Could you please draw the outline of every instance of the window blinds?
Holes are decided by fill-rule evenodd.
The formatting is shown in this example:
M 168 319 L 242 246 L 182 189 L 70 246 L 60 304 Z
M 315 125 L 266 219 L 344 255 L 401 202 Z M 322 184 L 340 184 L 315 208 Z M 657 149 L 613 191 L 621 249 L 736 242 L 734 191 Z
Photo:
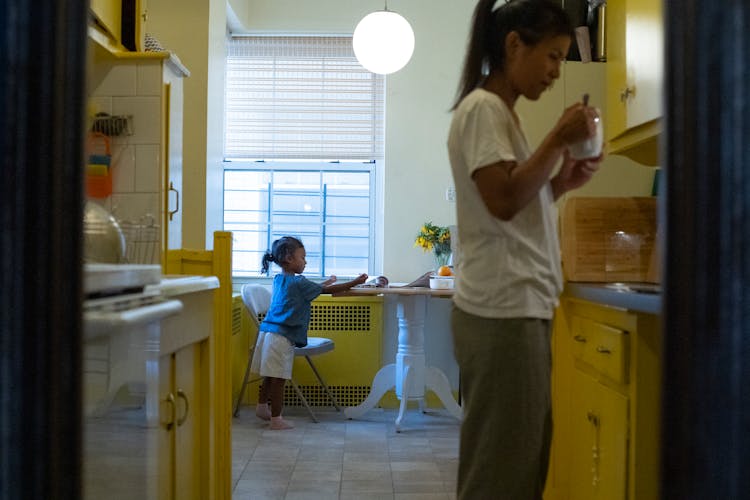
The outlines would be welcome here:
M 353 53 L 351 37 L 326 37 L 320 36 L 288 37 L 253 36 L 231 38 L 227 57 L 225 155 L 227 159 L 377 160 L 383 158 L 384 130 L 384 77 L 367 71 L 357 61 Z

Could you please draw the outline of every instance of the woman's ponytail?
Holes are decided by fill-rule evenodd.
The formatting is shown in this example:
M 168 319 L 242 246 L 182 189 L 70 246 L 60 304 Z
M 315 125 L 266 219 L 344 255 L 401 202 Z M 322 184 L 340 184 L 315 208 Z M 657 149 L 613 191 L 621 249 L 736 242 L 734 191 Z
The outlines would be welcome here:
M 467 49 L 464 60 L 464 64 L 456 98 L 451 110 L 455 109 L 463 98 L 478 86 L 484 77 L 483 70 L 487 57 L 486 50 L 496 39 L 493 10 L 496 0 L 480 0 L 474 10 Z

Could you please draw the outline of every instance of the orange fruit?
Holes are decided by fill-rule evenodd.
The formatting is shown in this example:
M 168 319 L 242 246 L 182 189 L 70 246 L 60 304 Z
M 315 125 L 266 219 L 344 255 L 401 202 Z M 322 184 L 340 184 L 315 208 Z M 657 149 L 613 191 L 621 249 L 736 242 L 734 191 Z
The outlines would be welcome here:
M 445 265 L 438 267 L 437 275 L 440 276 L 452 276 L 453 274 L 452 270 L 449 266 Z

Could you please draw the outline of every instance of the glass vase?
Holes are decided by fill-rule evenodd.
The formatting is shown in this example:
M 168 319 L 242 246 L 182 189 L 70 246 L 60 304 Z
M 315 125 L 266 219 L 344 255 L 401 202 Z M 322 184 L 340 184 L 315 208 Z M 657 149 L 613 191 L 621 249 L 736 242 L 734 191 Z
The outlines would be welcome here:
M 450 250 L 440 252 L 434 250 L 433 254 L 435 259 L 435 272 L 442 266 L 448 265 L 450 258 L 451 254 Z

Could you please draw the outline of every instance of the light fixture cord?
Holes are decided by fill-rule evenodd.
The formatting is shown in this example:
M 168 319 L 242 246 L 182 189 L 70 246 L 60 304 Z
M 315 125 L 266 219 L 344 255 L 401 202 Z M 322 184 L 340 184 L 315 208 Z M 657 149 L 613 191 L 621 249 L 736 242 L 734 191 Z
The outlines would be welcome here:
M 384 9 L 386 11 L 388 11 L 387 2 L 387 0 L 384 0 L 384 6 L 385 4 Z

